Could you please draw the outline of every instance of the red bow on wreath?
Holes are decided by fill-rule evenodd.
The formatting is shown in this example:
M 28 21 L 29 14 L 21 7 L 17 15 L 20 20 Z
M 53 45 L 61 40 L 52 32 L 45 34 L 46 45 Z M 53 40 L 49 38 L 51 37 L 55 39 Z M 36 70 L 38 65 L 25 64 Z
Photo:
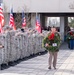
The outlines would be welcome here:
M 70 32 L 70 35 L 73 35 L 73 32 Z
M 54 38 L 55 34 L 53 33 L 51 33 L 48 37 L 49 40 L 54 40 Z

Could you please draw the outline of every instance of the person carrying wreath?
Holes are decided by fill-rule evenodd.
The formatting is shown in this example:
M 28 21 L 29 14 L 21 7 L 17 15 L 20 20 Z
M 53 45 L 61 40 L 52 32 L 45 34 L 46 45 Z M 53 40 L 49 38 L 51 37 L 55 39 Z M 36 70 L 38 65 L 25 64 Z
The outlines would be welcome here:
M 60 45 L 60 40 L 61 42 L 60 36 L 56 29 L 57 28 L 53 26 L 52 28 L 51 26 L 51 30 L 48 34 L 43 40 L 43 43 L 42 44 L 45 49 L 46 47 L 47 52 L 48 50 L 49 56 L 49 65 L 48 69 L 51 69 L 52 61 L 52 57 L 53 59 L 53 66 L 55 70 L 56 68 L 57 57 Z

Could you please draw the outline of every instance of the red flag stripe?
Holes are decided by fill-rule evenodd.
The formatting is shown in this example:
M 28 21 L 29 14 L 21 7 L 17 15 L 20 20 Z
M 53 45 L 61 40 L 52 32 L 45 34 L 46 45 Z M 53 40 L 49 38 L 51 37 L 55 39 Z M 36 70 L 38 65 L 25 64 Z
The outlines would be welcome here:
M 0 33 L 4 32 L 3 31 L 2 26 L 4 26 L 4 20 L 3 9 L 1 5 L 0 8 Z

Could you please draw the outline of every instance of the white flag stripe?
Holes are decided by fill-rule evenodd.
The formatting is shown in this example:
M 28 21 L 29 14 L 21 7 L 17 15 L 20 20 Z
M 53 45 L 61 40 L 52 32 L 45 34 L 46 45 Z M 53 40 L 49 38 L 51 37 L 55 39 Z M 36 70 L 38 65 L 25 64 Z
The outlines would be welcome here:
M 3 19 L 5 17 L 0 13 L 0 15 Z
M 11 23 L 12 22 L 14 21 L 10 19 Z
M 2 9 L 0 8 L 1 9 L 0 12 L 2 12 Z
M 10 17 L 10 19 L 13 19 L 13 17 Z

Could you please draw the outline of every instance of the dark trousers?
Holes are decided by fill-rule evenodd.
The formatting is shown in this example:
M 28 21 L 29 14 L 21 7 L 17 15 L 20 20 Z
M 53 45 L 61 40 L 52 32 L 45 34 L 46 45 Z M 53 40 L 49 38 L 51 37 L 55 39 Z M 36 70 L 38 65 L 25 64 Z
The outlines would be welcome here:
M 56 67 L 57 60 L 57 56 L 58 52 L 49 52 L 49 62 L 48 60 L 49 64 L 50 67 L 52 63 L 52 58 L 53 60 L 53 67 Z

